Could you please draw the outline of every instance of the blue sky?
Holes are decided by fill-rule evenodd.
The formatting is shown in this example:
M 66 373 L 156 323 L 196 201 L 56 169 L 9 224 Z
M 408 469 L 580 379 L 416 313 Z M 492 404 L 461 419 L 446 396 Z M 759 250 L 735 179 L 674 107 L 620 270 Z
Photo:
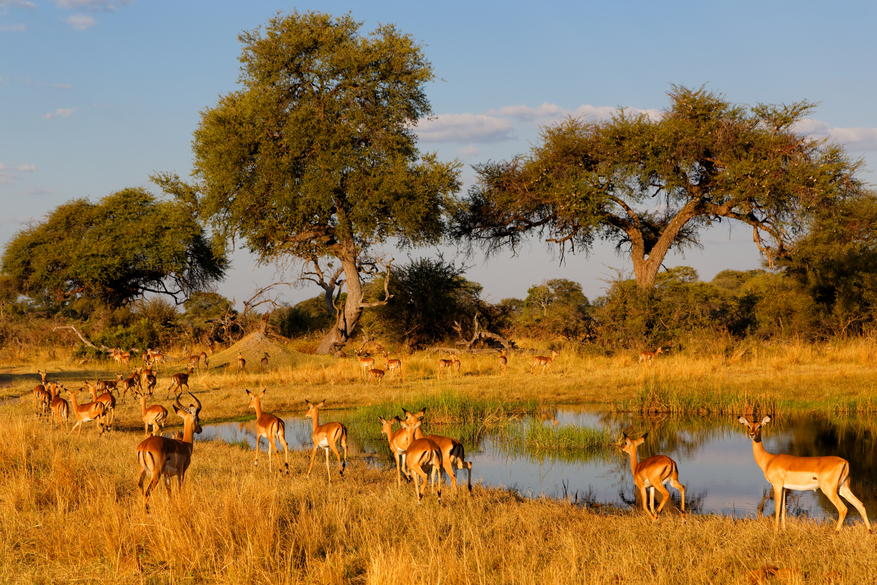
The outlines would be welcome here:
M 335 16 L 350 13 L 368 33 L 379 24 L 391 23 L 420 42 L 438 77 L 427 89 L 436 119 L 421 127 L 420 148 L 464 163 L 464 181 L 472 183 L 471 165 L 525 153 L 538 138 L 538 128 L 569 115 L 604 116 L 617 107 L 659 111 L 666 107 L 671 84 L 708 88 L 742 104 L 793 102 L 805 99 L 821 104 L 801 130 L 845 144 L 852 155 L 864 158 L 869 170 L 862 178 L 874 184 L 877 165 L 877 65 L 877 0 L 836 3 L 759 0 L 730 2 L 479 2 L 315 1 L 292 4 L 258 0 L 233 3 L 150 0 L 0 0 L 0 247 L 10 240 L 25 221 L 41 218 L 66 200 L 85 197 L 95 200 L 126 187 L 143 186 L 158 194 L 147 175 L 168 170 L 186 178 L 191 168 L 191 139 L 202 109 L 215 105 L 219 96 L 237 89 L 240 32 L 258 27 L 278 12 L 318 10 Z M 579 281 L 589 299 L 598 296 L 617 270 L 630 269 L 629 261 L 614 254 L 612 245 L 598 246 L 590 256 L 568 256 L 565 265 L 536 240 L 518 255 L 467 259 L 468 277 L 482 284 L 489 300 L 526 296 L 527 287 L 552 277 Z M 669 257 L 665 265 L 690 265 L 707 281 L 720 270 L 757 268 L 761 264 L 749 229 L 730 229 L 725 224 L 703 235 L 704 249 Z M 232 272 L 217 291 L 240 302 L 279 276 L 273 266 L 257 268 L 247 252 L 236 252 Z M 283 299 L 294 302 L 321 292 L 314 286 L 286 292 Z M 401 251 L 385 249 L 400 262 L 411 256 L 434 255 L 435 249 Z M 454 249 L 446 249 L 445 260 L 454 259 Z

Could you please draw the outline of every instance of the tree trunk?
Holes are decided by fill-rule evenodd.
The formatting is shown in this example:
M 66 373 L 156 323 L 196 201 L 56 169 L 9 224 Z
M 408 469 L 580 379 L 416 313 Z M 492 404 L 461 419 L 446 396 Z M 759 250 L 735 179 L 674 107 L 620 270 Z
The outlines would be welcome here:
M 344 244 L 336 255 L 340 261 L 344 271 L 347 296 L 342 310 L 336 309 L 336 323 L 321 341 L 317 351 L 317 355 L 330 355 L 337 356 L 352 335 L 363 311 L 362 301 L 363 293 L 360 275 L 356 260 L 356 254 L 354 242 L 351 237 Z

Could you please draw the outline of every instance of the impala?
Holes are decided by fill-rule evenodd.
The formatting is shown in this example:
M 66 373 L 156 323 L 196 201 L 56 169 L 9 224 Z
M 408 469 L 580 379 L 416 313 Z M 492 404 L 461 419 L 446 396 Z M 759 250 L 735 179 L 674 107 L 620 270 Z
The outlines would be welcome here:
M 451 358 L 452 360 L 452 366 L 455 377 L 460 375 L 461 363 L 456 354 L 452 354 Z
M 131 358 L 131 354 L 129 350 L 128 352 L 124 352 L 120 353 L 119 357 L 118 362 L 124 367 L 130 366 Z
M 455 439 L 444 436 L 434 435 L 424 435 L 419 425 L 415 430 L 414 435 L 415 439 L 425 438 L 431 440 L 440 448 L 442 456 L 442 467 L 451 480 L 455 494 L 457 489 L 454 467 L 458 469 L 467 469 L 468 474 L 467 485 L 469 493 L 472 493 L 471 475 L 472 463 L 465 461 L 465 450 L 461 442 Z M 415 413 L 411 413 L 404 409 L 405 421 L 410 425 L 421 421 L 425 415 L 426 407 Z
M 644 510 L 654 522 L 670 498 L 669 492 L 665 486 L 668 482 L 681 493 L 681 511 L 684 515 L 685 507 L 685 488 L 678 480 L 678 471 L 676 462 L 664 455 L 656 455 L 637 463 L 637 449 L 644 441 L 647 434 L 635 440 L 631 440 L 625 432 L 623 436 L 625 443 L 618 446 L 629 455 L 635 484 L 639 490 Z M 655 512 L 655 489 L 662 493 L 662 502 Z M 649 489 L 648 497 L 645 490 Z
M 410 444 L 405 453 L 405 460 L 409 475 L 413 477 L 419 505 L 423 496 L 423 491 L 418 480 L 418 475 L 421 479 L 424 489 L 428 479 L 428 475 L 422 467 L 427 466 L 431 467 L 429 479 L 432 487 L 437 493 L 438 502 L 441 502 L 441 480 L 442 454 L 441 449 L 431 440 L 427 438 L 414 439 L 414 433 L 421 425 L 420 421 L 412 423 L 406 420 L 400 423 L 405 430 Z
M 166 399 L 170 397 L 171 391 L 178 390 L 177 394 L 182 393 L 182 387 L 185 386 L 188 392 L 189 389 L 188 380 L 193 368 L 190 363 L 185 373 L 177 373 L 172 376 L 172 380 L 167 392 Z
M 383 354 L 386 366 L 389 372 L 392 373 L 397 370 L 401 381 L 404 381 L 402 370 L 402 363 L 400 359 L 390 359 L 388 356 L 388 352 L 384 351 Z
M 261 358 L 260 363 L 260 372 L 264 372 L 267 371 L 268 365 L 269 354 L 266 353 L 268 352 L 264 352 L 264 356 Z
M 209 369 L 209 361 L 207 353 L 202 351 L 200 354 L 200 359 L 204 366 L 205 370 Z
M 389 447 L 395 459 L 397 471 L 397 485 L 401 486 L 401 476 L 403 472 L 406 477 L 406 481 L 410 481 L 411 477 L 408 473 L 405 462 L 405 453 L 410 443 L 411 438 L 406 429 L 402 428 L 396 431 L 391 430 L 393 423 L 400 423 L 401 419 L 397 416 L 390 420 L 386 420 L 379 416 L 381 424 L 381 434 L 387 435 Z
M 158 352 L 154 352 L 147 348 L 146 353 L 144 359 L 146 363 L 150 368 L 154 366 L 158 369 L 158 366 L 162 364 L 165 357 L 162 353 Z
M 34 405 L 38 418 L 42 418 L 43 415 L 48 413 L 47 408 L 51 400 L 51 395 L 44 384 L 39 384 L 33 388 L 34 401 Z
M 535 373 L 535 367 L 542 365 L 542 373 L 544 374 L 546 369 L 551 367 L 553 360 L 560 354 L 556 351 L 552 350 L 550 357 L 542 356 L 535 356 L 533 365 L 531 367 L 531 373 Z
M 662 349 L 663 348 L 659 346 L 655 351 L 644 351 L 640 352 L 639 357 L 639 362 L 651 362 L 659 354 L 663 353 Z
M 365 374 L 370 370 L 374 368 L 375 361 L 373 357 L 366 355 L 364 358 L 361 354 L 361 350 L 355 350 L 355 353 L 361 367 L 362 373 Z
M 441 359 L 441 357 L 438 361 L 438 377 L 441 377 L 442 373 L 446 370 L 450 372 L 454 364 L 454 359 Z
M 238 365 L 237 370 L 241 372 L 245 371 L 246 365 L 246 361 L 243 356 L 241 352 L 239 352 L 237 356 L 237 363 Z
M 246 389 L 247 395 L 251 398 L 248 407 L 254 409 L 257 417 L 257 434 L 256 457 L 254 465 L 258 465 L 258 460 L 261 437 L 265 437 L 278 460 L 279 466 L 279 453 L 275 443 L 275 439 L 281 444 L 284 450 L 285 461 L 284 466 L 287 474 L 289 474 L 288 462 L 289 452 L 288 444 L 285 439 L 285 423 L 279 418 L 272 414 L 267 413 L 263 413 L 260 402 L 266 391 L 264 388 L 261 393 L 257 395 Z M 271 469 L 271 452 L 266 445 L 269 461 L 269 472 Z
M 147 408 L 145 403 L 146 395 L 134 390 L 134 395 L 140 400 L 141 404 L 142 419 L 144 422 L 144 432 L 148 437 L 149 433 L 149 426 L 152 425 L 152 436 L 159 434 L 159 428 L 163 428 L 168 416 L 168 411 L 164 406 L 157 404 Z
M 97 389 L 100 391 L 109 391 L 113 390 L 118 389 L 118 384 L 122 381 L 123 375 L 118 373 L 116 380 L 105 380 L 96 382 Z
M 318 419 L 318 409 L 324 406 L 325 400 L 317 404 L 313 404 L 306 399 L 307 410 L 304 418 L 312 418 L 313 424 L 312 438 L 314 445 L 310 464 L 307 475 L 309 478 L 318 448 L 324 448 L 326 455 L 327 473 L 331 482 L 331 473 L 329 463 L 329 449 L 331 448 L 338 458 L 339 468 L 339 474 L 343 477 L 348 458 L 347 441 L 347 429 L 339 422 L 330 422 L 319 426 Z M 341 457 L 336 445 L 339 439 L 344 451 L 344 461 L 342 465 Z
M 105 412 L 104 419 L 109 418 L 109 424 L 104 423 L 104 427 L 112 431 L 112 425 L 114 421 L 115 410 L 116 402 L 115 398 L 111 392 L 106 392 L 98 396 L 96 385 L 91 385 L 86 380 L 85 384 L 92 395 L 93 401 L 103 403 L 105 407 Z
M 78 427 L 79 429 L 78 437 L 81 437 L 81 426 L 84 422 L 97 421 L 99 426 L 99 437 L 104 433 L 104 426 L 102 421 L 105 414 L 105 404 L 102 402 L 92 402 L 80 405 L 76 402 L 76 395 L 84 389 L 81 388 L 76 390 L 68 390 L 70 397 L 70 404 L 77 419 L 77 423 L 70 431 L 71 435 Z
M 507 355 L 507 349 L 502 349 L 499 358 L 499 362 L 501 373 L 505 373 L 507 369 L 508 360 Z
M 773 485 L 775 504 L 775 533 L 779 528 L 780 511 L 782 511 L 782 525 L 785 530 L 786 511 L 785 500 L 785 489 L 807 491 L 819 488 L 838 510 L 839 516 L 835 532 L 840 531 L 848 509 L 838 495 L 842 496 L 859 511 L 869 532 L 871 528 L 864 505 L 850 490 L 849 464 L 845 459 L 835 456 L 809 457 L 801 457 L 782 454 L 772 454 L 766 451 L 762 443 L 761 428 L 772 420 L 766 415 L 760 423 L 751 422 L 742 416 L 737 420 L 749 429 L 749 437 L 752 441 L 755 461 L 762 470 L 767 481 Z
M 51 394 L 52 398 L 50 404 L 52 416 L 51 420 L 53 428 L 54 428 L 55 417 L 58 419 L 58 426 L 60 430 L 62 419 L 66 431 L 68 429 L 69 407 L 69 403 L 64 399 L 59 396 L 60 392 L 63 388 L 58 384 L 52 384 Z
M 150 396 L 152 394 L 157 382 L 156 377 L 150 367 L 140 369 L 140 384 L 141 390 L 145 390 Z
M 201 432 L 199 417 L 201 404 L 197 397 L 189 392 L 190 396 L 197 402 L 197 406 L 192 404 L 187 408 L 180 403 L 180 394 L 173 405 L 175 413 L 185 421 L 182 440 L 154 436 L 144 439 L 137 447 L 137 454 L 140 471 L 138 486 L 143 494 L 145 511 L 149 513 L 148 503 L 150 495 L 163 475 L 169 496 L 171 494 L 170 477 L 177 475 L 179 490 L 181 490 L 186 472 L 191 462 L 194 435 Z M 148 471 L 152 480 L 144 490 L 144 480 Z
M 198 368 L 199 367 L 200 359 L 200 355 L 193 355 L 189 357 L 189 365 L 193 370 Z
M 367 385 L 374 379 L 378 380 L 378 384 L 380 384 L 385 374 L 384 370 L 376 369 L 370 369 L 368 373 Z
M 139 386 L 139 378 L 140 378 L 138 370 L 135 368 L 129 377 L 120 381 L 119 386 L 120 396 L 125 397 L 130 389 L 133 393 L 133 390 Z

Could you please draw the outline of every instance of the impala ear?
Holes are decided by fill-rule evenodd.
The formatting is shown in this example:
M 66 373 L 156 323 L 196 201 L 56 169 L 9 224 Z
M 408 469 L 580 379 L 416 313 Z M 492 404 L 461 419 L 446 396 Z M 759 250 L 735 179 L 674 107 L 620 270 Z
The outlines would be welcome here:
M 764 425 L 770 422 L 771 420 L 772 419 L 768 416 L 765 416 L 763 420 L 762 420 L 760 424 L 763 425 Z
M 424 407 L 418 412 L 416 414 L 417 417 L 422 419 L 425 415 L 426 409 L 427 411 L 426 407 Z
M 751 425 L 749 421 L 744 417 L 743 418 L 742 416 L 738 418 L 738 422 L 751 429 Z
M 643 440 L 645 440 L 647 438 L 648 434 L 648 432 L 644 434 L 643 434 L 641 438 Z
M 253 394 L 247 389 L 245 390 L 248 396 L 252 396 Z

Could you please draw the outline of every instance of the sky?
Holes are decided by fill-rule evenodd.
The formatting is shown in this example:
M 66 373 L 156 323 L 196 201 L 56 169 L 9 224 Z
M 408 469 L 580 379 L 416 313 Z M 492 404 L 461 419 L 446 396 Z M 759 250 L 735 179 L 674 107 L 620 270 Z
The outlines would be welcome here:
M 656 113 L 668 107 L 671 86 L 705 87 L 738 104 L 818 102 L 818 108 L 800 130 L 844 144 L 851 155 L 865 159 L 864 181 L 877 184 L 877 34 L 877 0 L 837 2 L 742 0 L 731 2 L 592 2 L 446 1 L 440 4 L 397 1 L 224 2 L 144 0 L 0 0 L 0 248 L 28 221 L 40 221 L 58 205 L 81 197 L 94 201 L 126 187 L 143 187 L 160 194 L 148 175 L 171 171 L 187 179 L 192 167 L 191 141 L 202 111 L 239 87 L 240 32 L 256 29 L 278 13 L 317 11 L 339 16 L 350 13 L 366 35 L 380 24 L 392 24 L 419 42 L 437 77 L 426 88 L 435 119 L 418 127 L 419 148 L 462 163 L 464 189 L 473 183 L 473 165 L 526 153 L 538 142 L 540 128 L 572 116 L 603 119 L 620 107 Z M 578 281 L 591 300 L 601 295 L 612 279 L 631 272 L 630 260 L 616 254 L 611 243 L 597 246 L 590 254 L 568 255 L 562 264 L 556 251 L 535 239 L 514 255 L 462 257 L 455 248 L 398 250 L 390 244 L 383 250 L 399 264 L 413 258 L 443 254 L 444 260 L 467 266 L 466 277 L 481 284 L 487 301 L 526 297 L 528 287 L 550 278 Z M 724 269 L 745 270 L 762 267 L 750 230 L 724 224 L 702 234 L 703 249 L 667 256 L 664 266 L 692 265 L 705 282 Z M 247 250 L 237 250 L 230 273 L 216 291 L 240 303 L 271 282 L 290 280 L 273 265 L 259 266 Z M 294 304 L 322 292 L 312 285 L 294 289 L 283 287 L 276 299 Z

